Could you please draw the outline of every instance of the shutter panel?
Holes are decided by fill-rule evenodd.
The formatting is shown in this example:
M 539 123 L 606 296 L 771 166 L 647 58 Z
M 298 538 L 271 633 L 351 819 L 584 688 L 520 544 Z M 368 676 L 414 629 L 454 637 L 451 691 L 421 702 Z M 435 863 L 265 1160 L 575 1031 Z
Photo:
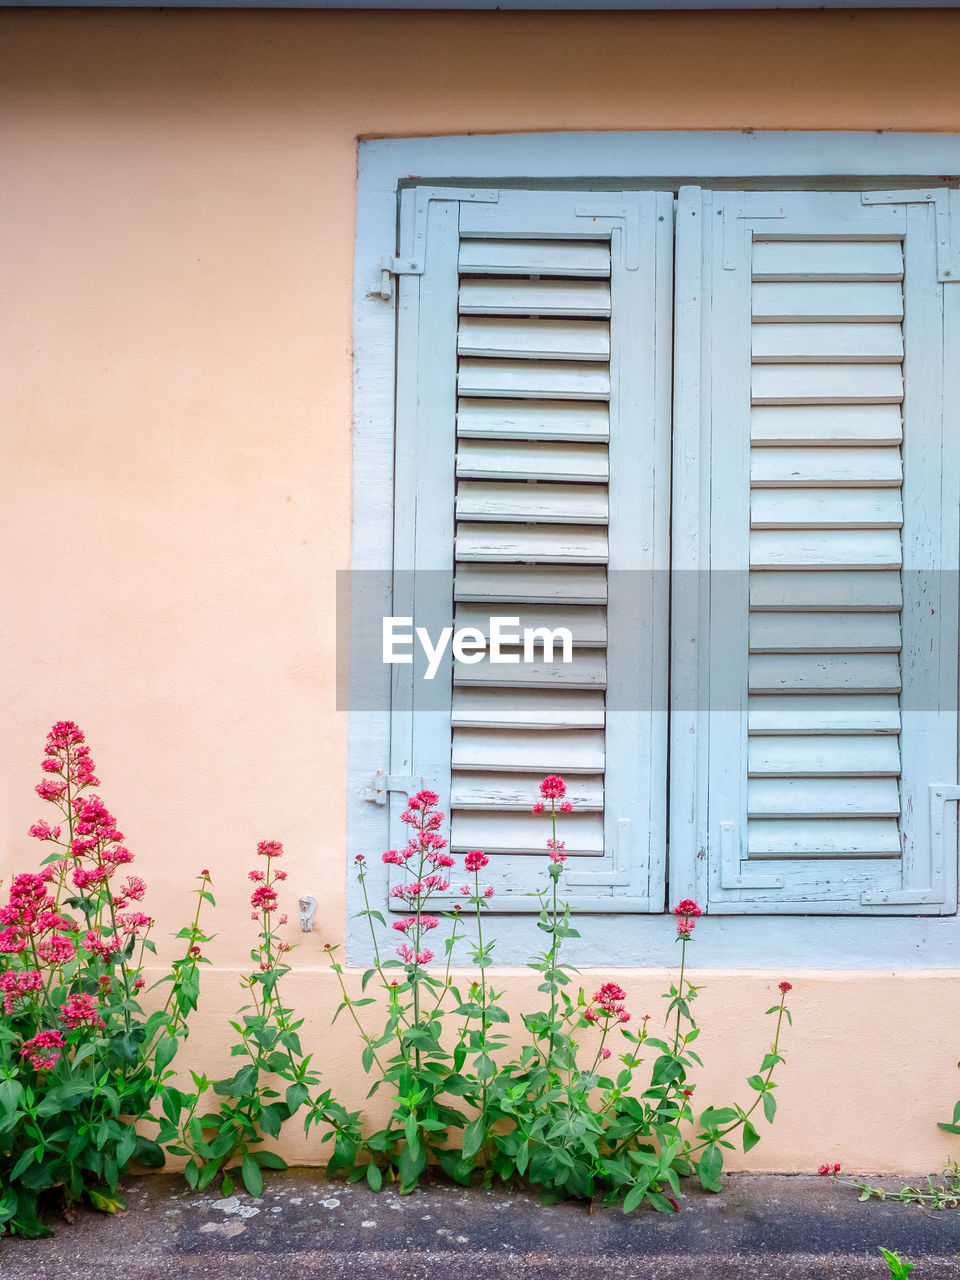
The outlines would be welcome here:
M 699 893 L 714 912 L 946 913 L 956 908 L 956 850 L 934 784 L 955 781 L 957 749 L 956 422 L 943 426 L 944 285 L 937 283 L 935 216 L 932 204 L 866 204 L 858 193 L 706 193 L 683 189 L 678 217 L 678 312 L 676 528 L 675 670 L 673 893 Z
M 559 643 L 552 659 L 524 662 L 520 644 L 505 646 L 508 662 L 446 660 L 432 683 L 422 680 L 424 659 L 395 668 L 392 771 L 436 790 L 451 816 L 451 851 L 487 850 L 497 910 L 537 910 L 549 823 L 530 812 L 546 773 L 563 774 L 576 810 L 563 821 L 571 896 L 583 910 L 662 910 L 664 900 L 667 610 L 662 584 L 668 561 L 670 351 L 660 336 L 670 330 L 672 197 L 655 193 L 495 192 L 457 201 L 432 188 L 403 194 L 400 245 L 421 226 L 425 232 L 424 271 L 400 277 L 394 612 L 420 625 L 470 627 L 489 638 L 491 616 L 519 620 L 505 629 L 567 627 L 572 635 L 572 660 L 564 663 Z M 405 840 L 400 796 L 393 798 L 393 843 Z

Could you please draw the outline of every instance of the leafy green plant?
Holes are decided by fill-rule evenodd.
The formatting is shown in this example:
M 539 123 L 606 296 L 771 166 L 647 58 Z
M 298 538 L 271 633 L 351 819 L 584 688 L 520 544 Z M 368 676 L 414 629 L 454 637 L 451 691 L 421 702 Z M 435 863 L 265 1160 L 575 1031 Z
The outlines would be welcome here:
M 880 1252 L 887 1263 L 890 1271 L 891 1280 L 906 1280 L 910 1272 L 915 1269 L 915 1265 L 902 1260 L 897 1252 L 888 1250 L 881 1246 L 878 1246 Z
M 904 1183 L 896 1190 L 881 1187 L 857 1178 L 839 1178 L 840 1165 L 821 1165 L 818 1171 L 821 1176 L 831 1176 L 835 1183 L 851 1187 L 860 1192 L 859 1201 L 866 1201 L 872 1199 L 918 1204 L 930 1209 L 941 1210 L 949 1208 L 960 1209 L 960 1165 L 951 1159 L 943 1169 L 939 1182 L 928 1176 L 923 1184 L 912 1184 Z
M 548 885 L 539 891 L 538 927 L 548 944 L 529 966 L 539 974 L 544 1006 L 521 1016 L 525 1039 L 509 1058 L 508 1015 L 486 977 L 495 944 L 483 931 L 493 889 L 480 887 L 479 873 L 489 862 L 482 850 L 467 853 L 463 865 L 474 881 L 460 889 L 475 917 L 470 931 L 459 908 L 447 913 L 446 966 L 442 976 L 428 969 L 435 955 L 425 943 L 442 922 L 426 908 L 451 889 L 445 874 L 456 864 L 439 833 L 443 819 L 436 794 L 424 790 L 411 798 L 403 818 L 413 830 L 405 848 L 385 853 L 384 861 L 404 869 L 407 878 L 390 890 L 411 912 L 392 926 L 405 937 L 396 949 L 399 959 L 384 958 L 377 927 L 386 928 L 384 916 L 369 905 L 364 859 L 356 860 L 373 945 L 374 965 L 363 975 L 361 998 L 350 998 L 334 948 L 328 948 L 344 996 L 336 1014 L 348 1011 L 363 1037 L 362 1068 L 375 1076 L 370 1093 L 388 1088 L 394 1107 L 388 1124 L 365 1141 L 365 1154 L 348 1173 L 378 1189 L 385 1180 L 398 1180 L 402 1192 L 413 1191 L 431 1159 L 459 1182 L 524 1179 L 540 1188 L 545 1199 L 596 1198 L 630 1211 L 644 1202 L 665 1213 L 677 1210 L 682 1178 L 696 1174 L 705 1189 L 719 1191 L 724 1156 L 737 1132 L 747 1152 L 760 1140 L 753 1118 L 760 1108 L 769 1123 L 776 1113 L 774 1070 L 783 1061 L 779 1046 L 789 982 L 781 983 L 773 1042 L 748 1084 L 755 1094 L 749 1106 L 707 1107 L 695 1123 L 692 1073 L 702 1065 L 693 1046 L 701 1034 L 691 1010 L 699 989 L 686 976 L 686 952 L 701 908 L 690 899 L 675 907 L 681 955 L 678 981 L 668 990 L 664 1035 L 651 1035 L 646 1016 L 638 1032 L 631 1029 L 624 990 L 607 981 L 589 999 L 582 987 L 572 994 L 572 971 L 561 960 L 565 941 L 577 937 L 570 906 L 560 898 L 566 851 L 557 834 L 558 816 L 572 810 L 562 778 L 545 778 L 534 812 L 550 816 Z M 465 988 L 450 975 L 454 949 L 467 935 L 476 978 Z M 368 1033 L 359 1010 L 381 1002 L 386 1006 L 382 1032 Z
M 146 1015 L 139 1003 L 145 953 L 155 953 L 150 918 L 138 909 L 147 887 L 138 876 L 120 871 L 134 860 L 114 819 L 91 789 L 100 784 L 83 734 L 73 721 L 56 722 L 47 738 L 39 796 L 59 810 L 59 823 L 34 823 L 29 834 L 55 849 L 43 862 L 44 872 L 15 875 L 0 920 L 0 990 L 4 1010 L 0 1029 L 0 1232 L 33 1237 L 51 1234 L 38 1215 L 38 1196 L 59 1187 L 66 1208 L 82 1198 L 107 1213 L 124 1206 L 117 1179 L 132 1161 L 154 1168 L 165 1163 L 161 1145 L 136 1127 L 151 1120 L 151 1107 L 162 1093 L 199 998 L 201 946 L 208 939 L 199 926 L 201 905 L 213 902 L 206 870 L 198 877 L 197 906 L 192 924 L 177 934 L 187 945 L 157 986 L 169 986 L 163 1006 Z
M 359 1136 L 358 1117 L 349 1113 L 333 1099 L 329 1090 L 315 1094 L 321 1079 L 302 1047 L 299 1032 L 303 1022 L 281 998 L 280 981 L 291 970 L 284 957 L 293 948 L 279 937 L 279 928 L 287 922 L 286 914 L 276 915 L 279 900 L 276 886 L 287 877 L 275 864 L 284 851 L 279 841 L 260 842 L 257 853 L 265 859 L 265 869 L 251 869 L 253 919 L 261 924 L 258 943 L 251 951 L 252 971 L 240 980 L 250 999 L 230 1024 L 239 1039 L 231 1046 L 231 1056 L 245 1060 L 232 1077 L 210 1081 L 204 1073 L 191 1073 L 195 1090 L 189 1093 L 167 1085 L 162 1094 L 163 1119 L 158 1137 L 170 1153 L 186 1158 L 185 1177 L 192 1188 L 204 1189 L 219 1176 L 223 1195 L 232 1194 L 238 1177 L 251 1196 L 261 1196 L 264 1169 L 286 1169 L 286 1161 L 262 1144 L 279 1136 L 284 1123 L 303 1108 L 306 1129 L 323 1123 L 327 1128 L 324 1140 L 336 1134 L 336 1159 L 352 1163 Z M 204 1111 L 210 1089 L 220 1099 L 216 1110 Z

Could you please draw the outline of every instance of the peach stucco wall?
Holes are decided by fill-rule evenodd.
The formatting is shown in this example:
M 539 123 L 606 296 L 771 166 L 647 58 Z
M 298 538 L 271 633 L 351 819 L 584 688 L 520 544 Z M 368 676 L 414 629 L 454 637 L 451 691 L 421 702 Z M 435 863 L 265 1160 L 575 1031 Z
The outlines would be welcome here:
M 349 564 L 352 243 L 357 136 L 577 129 L 833 129 L 960 130 L 959 17 L 951 12 L 558 15 L 95 12 L 45 11 L 0 14 L 0 278 L 3 282 L 0 407 L 3 437 L 2 576 L 3 733 L 0 737 L 0 864 L 5 878 L 37 856 L 24 831 L 45 807 L 32 795 L 45 729 L 54 718 L 73 717 L 87 729 L 107 799 L 136 851 L 161 938 L 184 916 L 189 878 L 204 865 L 214 872 L 221 912 L 205 1014 L 187 1055 L 195 1064 L 220 1054 L 249 940 L 245 875 L 256 839 L 284 840 L 291 888 L 322 897 L 317 929 L 295 953 L 294 993 L 316 1048 L 333 998 L 320 947 L 344 929 L 346 717 L 334 710 L 334 571 Z M 827 1157 L 864 1169 L 931 1169 L 954 1148 L 933 1126 L 953 1105 L 958 1044 L 929 1025 L 958 1026 L 960 982 L 954 975 L 820 972 L 791 976 L 795 1011 L 777 1125 L 749 1157 L 750 1168 L 804 1169 Z M 708 1093 L 721 1102 L 752 1068 L 767 1029 L 760 1015 L 780 974 L 711 972 L 702 1005 Z M 352 1039 L 342 1024 L 322 1040 L 327 1080 L 359 1105 Z M 657 1009 L 662 976 L 644 970 L 624 976 L 641 1006 Z M 289 1152 L 316 1163 L 324 1152 L 292 1134 Z M 505 983 L 518 1002 L 530 981 L 507 973 Z

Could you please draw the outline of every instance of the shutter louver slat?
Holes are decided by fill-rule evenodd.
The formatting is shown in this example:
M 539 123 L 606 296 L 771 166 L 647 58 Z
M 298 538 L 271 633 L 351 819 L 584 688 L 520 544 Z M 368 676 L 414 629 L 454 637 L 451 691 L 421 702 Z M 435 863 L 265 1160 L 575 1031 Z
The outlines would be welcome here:
M 457 478 L 496 479 L 504 480 L 515 479 L 582 483 L 607 482 L 609 475 L 608 451 L 604 445 L 536 441 L 532 442 L 494 439 L 469 439 L 460 441 L 457 452 Z
M 753 321 L 770 323 L 803 320 L 810 322 L 863 321 L 900 321 L 903 316 L 903 291 L 899 283 L 867 283 L 859 280 L 840 283 L 812 283 L 807 281 L 778 283 L 755 282 L 753 289 Z
M 544 825 L 529 813 L 546 772 L 564 773 L 577 809 L 565 829 L 568 853 L 588 857 L 603 856 L 604 691 L 606 684 L 606 584 L 609 460 L 610 246 L 598 243 L 463 240 L 460 255 L 459 391 L 455 549 L 456 626 L 474 626 L 486 637 L 491 616 L 519 617 L 519 627 L 568 628 L 574 647 L 572 663 L 562 662 L 559 644 L 551 662 L 540 651 L 534 663 L 455 662 L 452 719 L 452 847 L 457 851 L 479 847 L 494 855 L 543 852 Z
M 461 316 L 458 338 L 458 350 L 461 356 L 529 360 L 608 361 L 610 352 L 609 324 L 602 320 L 541 319 L 528 316 L 480 318 Z
M 610 278 L 610 250 L 608 241 L 569 240 L 477 239 L 465 237 L 460 242 L 459 269 L 462 276 L 479 275 L 508 276 L 539 276 L 591 278 Z
M 899 445 L 902 439 L 902 420 L 899 407 L 895 405 L 790 405 L 755 407 L 751 410 L 751 440 L 754 448 L 770 445 L 821 445 L 836 446 Z
M 903 254 L 900 241 L 799 241 L 759 241 L 753 245 L 753 281 L 809 282 L 814 281 L 900 281 L 903 276 Z
M 464 357 L 459 364 L 458 389 L 461 395 L 475 397 L 486 396 L 512 398 L 594 400 L 606 398 L 610 392 L 609 370 L 606 365 L 598 362 L 493 359 L 471 358 Z
M 569 402 L 545 399 L 530 401 L 505 398 L 494 400 L 472 398 L 465 395 L 460 398 L 457 422 L 459 440 L 476 438 L 496 440 L 545 441 L 589 441 L 606 442 L 609 438 L 609 408 L 605 402 Z
M 890 487 L 899 489 L 902 482 L 902 464 L 898 447 L 876 448 L 864 446 L 856 449 L 845 447 L 828 448 L 808 447 L 754 448 L 751 452 L 751 482 L 755 489 L 763 486 L 804 488 L 811 487 Z

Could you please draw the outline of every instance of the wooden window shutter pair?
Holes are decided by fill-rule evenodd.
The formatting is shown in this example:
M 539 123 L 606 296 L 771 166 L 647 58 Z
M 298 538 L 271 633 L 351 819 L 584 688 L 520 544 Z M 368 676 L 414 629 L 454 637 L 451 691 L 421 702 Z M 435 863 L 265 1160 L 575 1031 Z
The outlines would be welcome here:
M 399 276 L 394 610 L 434 635 L 444 626 L 488 628 L 490 616 L 519 618 L 519 627 L 569 628 L 573 661 L 445 661 L 428 683 L 423 655 L 394 670 L 391 773 L 423 780 L 450 813 L 452 852 L 486 849 L 499 910 L 535 910 L 531 891 L 549 827 L 530 812 L 545 773 L 562 773 L 576 810 L 564 820 L 569 894 L 581 911 L 662 911 L 669 900 L 695 895 L 713 912 L 937 913 L 956 909 L 956 688 L 958 424 L 945 422 L 945 334 L 957 306 L 937 274 L 936 205 L 849 192 L 721 193 L 681 188 L 675 219 L 673 192 L 467 191 L 415 188 L 402 193 L 400 236 L 415 269 Z M 393 843 L 405 837 L 394 796 Z

